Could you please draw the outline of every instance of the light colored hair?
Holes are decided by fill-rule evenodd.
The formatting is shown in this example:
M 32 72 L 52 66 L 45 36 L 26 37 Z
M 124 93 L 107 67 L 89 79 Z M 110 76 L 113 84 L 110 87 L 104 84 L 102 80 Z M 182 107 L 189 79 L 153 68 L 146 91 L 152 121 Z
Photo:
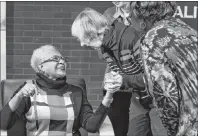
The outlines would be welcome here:
M 144 19 L 145 22 L 149 22 L 154 23 L 168 16 L 173 16 L 177 9 L 177 6 L 176 2 L 172 1 L 132 1 L 131 5 L 131 9 L 134 16 L 140 19 Z
M 39 67 L 38 67 L 40 63 L 44 61 L 46 58 L 45 54 L 47 53 L 51 54 L 50 53 L 56 52 L 60 53 L 56 47 L 52 45 L 44 45 L 34 50 L 32 55 L 31 58 L 30 64 L 34 71 L 38 73 L 39 71 L 40 73 L 40 71 Z
M 104 29 L 109 28 L 110 23 L 108 19 L 103 15 L 95 10 L 94 10 L 90 8 L 86 8 L 77 16 L 73 23 L 71 28 L 72 36 L 79 38 L 82 38 L 88 41 L 89 41 L 97 37 L 98 32 Z

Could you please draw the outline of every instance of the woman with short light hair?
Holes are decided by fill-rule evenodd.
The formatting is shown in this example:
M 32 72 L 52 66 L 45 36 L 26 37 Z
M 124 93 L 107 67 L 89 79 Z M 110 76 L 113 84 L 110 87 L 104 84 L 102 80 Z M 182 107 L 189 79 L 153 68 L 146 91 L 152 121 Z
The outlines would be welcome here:
M 9 102 L 5 105 L 1 111 L 1 120 L 0 125 L 1 130 L 8 130 L 15 125 L 16 121 L 24 117 L 26 124 L 26 136 L 46 136 L 59 135 L 63 136 L 70 135 L 81 136 L 79 129 L 82 127 L 89 132 L 95 133 L 98 131 L 104 120 L 108 111 L 110 103 L 113 101 L 112 97 L 113 93 L 117 91 L 121 87 L 119 82 L 113 84 L 106 82 L 105 85 L 107 92 L 98 108 L 94 114 L 92 107 L 87 99 L 86 87 L 84 79 L 81 80 L 79 84 L 71 84 L 67 82 L 66 70 L 67 68 L 67 61 L 62 55 L 54 46 L 50 45 L 46 45 L 35 49 L 32 55 L 31 60 L 31 65 L 35 72 L 36 72 L 37 78 L 32 80 L 28 80 L 17 89 L 12 97 Z

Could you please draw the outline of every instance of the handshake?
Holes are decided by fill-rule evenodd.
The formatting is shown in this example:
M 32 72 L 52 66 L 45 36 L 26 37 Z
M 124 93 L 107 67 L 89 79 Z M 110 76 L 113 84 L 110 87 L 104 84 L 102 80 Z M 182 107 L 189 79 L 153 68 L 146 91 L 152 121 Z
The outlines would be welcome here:
M 119 90 L 122 84 L 123 80 L 122 76 L 117 72 L 111 71 L 110 72 L 105 74 L 104 80 L 103 82 L 103 86 L 105 90 L 111 93 L 113 93 Z

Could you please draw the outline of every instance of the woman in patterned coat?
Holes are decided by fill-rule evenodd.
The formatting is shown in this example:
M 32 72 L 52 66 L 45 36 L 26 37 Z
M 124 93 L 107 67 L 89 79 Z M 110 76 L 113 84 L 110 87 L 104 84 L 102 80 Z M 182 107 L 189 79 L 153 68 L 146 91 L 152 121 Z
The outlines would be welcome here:
M 173 17 L 174 14 L 177 8 L 176 2 L 155 1 L 151 2 L 142 2 L 132 2 L 131 7 L 131 15 L 129 20 L 131 20 L 133 26 L 139 31 L 143 29 L 148 32 L 142 37 L 140 46 L 145 73 L 145 81 L 149 92 L 153 99 L 154 104 L 157 108 L 158 112 L 163 124 L 167 130 L 168 136 L 198 136 L 198 47 L 197 32 L 188 25 L 183 22 L 179 19 Z

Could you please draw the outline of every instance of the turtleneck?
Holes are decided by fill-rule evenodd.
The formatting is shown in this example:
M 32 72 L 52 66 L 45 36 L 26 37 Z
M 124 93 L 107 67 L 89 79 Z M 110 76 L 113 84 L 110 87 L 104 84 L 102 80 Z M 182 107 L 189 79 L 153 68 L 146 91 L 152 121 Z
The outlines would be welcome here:
M 38 78 L 36 80 L 37 83 L 40 87 L 50 89 L 58 89 L 64 87 L 66 84 L 67 86 L 66 79 L 67 79 L 66 76 L 62 78 L 59 78 L 55 80 L 51 79 L 44 75 L 40 73 L 36 73 L 36 74 Z

